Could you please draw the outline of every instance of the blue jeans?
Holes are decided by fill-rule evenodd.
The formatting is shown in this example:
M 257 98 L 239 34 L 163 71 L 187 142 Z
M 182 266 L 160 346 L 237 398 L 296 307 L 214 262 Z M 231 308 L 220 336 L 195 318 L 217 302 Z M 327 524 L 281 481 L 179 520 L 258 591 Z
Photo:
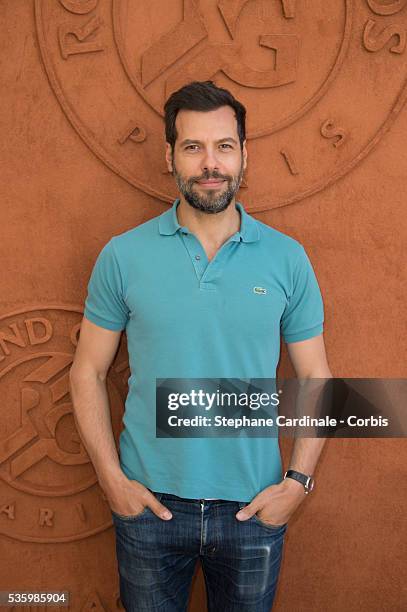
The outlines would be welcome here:
M 151 491 L 171 512 L 172 520 L 162 520 L 147 507 L 138 515 L 124 516 L 111 511 L 116 535 L 116 549 L 120 583 L 120 597 L 126 612 L 186 612 L 194 570 L 200 558 L 206 587 L 208 612 L 269 612 L 272 607 L 279 573 L 284 540 L 287 524 L 280 526 L 271 526 L 264 523 L 256 516 L 241 522 L 234 515 L 249 502 L 221 500 L 192 500 L 165 493 Z

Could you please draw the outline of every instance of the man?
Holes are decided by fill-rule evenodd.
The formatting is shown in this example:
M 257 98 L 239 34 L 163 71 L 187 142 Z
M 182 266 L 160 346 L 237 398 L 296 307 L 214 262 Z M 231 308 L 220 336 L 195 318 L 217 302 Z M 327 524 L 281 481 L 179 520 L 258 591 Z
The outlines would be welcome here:
M 312 266 L 300 242 L 254 219 L 235 198 L 246 166 L 245 107 L 227 91 L 208 81 L 190 83 L 171 95 L 165 105 L 166 161 L 180 192 L 169 211 L 113 238 L 102 248 L 90 278 L 79 342 L 70 375 L 72 397 L 77 426 L 109 502 L 115 527 L 121 598 L 126 610 L 186 611 L 192 576 L 198 559 L 202 562 L 210 611 L 269 611 L 273 603 L 287 522 L 303 499 L 325 440 L 308 438 L 297 438 L 289 466 L 292 472 L 283 479 L 278 439 L 269 437 L 156 437 L 155 395 L 157 378 L 274 378 L 279 356 L 281 331 L 298 378 L 331 378 L 323 342 L 323 303 Z M 124 329 L 126 329 L 131 374 L 118 456 L 112 432 L 105 378 Z

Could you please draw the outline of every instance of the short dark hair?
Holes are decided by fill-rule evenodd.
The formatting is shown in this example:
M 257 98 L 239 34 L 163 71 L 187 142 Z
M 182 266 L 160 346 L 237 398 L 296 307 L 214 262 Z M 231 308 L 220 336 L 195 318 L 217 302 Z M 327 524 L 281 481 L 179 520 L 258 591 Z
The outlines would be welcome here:
M 187 84 L 178 90 L 172 93 L 164 105 L 165 119 L 165 131 L 166 141 L 170 144 L 173 152 L 178 133 L 176 129 L 175 122 L 179 110 L 184 109 L 198 111 L 206 111 L 215 110 L 225 105 L 231 106 L 235 112 L 237 123 L 237 129 L 239 137 L 241 150 L 243 147 L 243 143 L 246 137 L 245 123 L 246 113 L 246 109 L 242 103 L 237 100 L 229 91 L 216 85 L 212 80 L 205 81 L 194 81 Z

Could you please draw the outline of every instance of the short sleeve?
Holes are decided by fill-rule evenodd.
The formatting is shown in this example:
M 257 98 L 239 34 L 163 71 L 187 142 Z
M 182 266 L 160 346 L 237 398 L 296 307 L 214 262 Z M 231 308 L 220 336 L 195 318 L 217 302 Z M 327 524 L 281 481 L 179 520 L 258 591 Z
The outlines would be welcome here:
M 286 343 L 302 341 L 321 334 L 323 332 L 324 312 L 323 302 L 319 286 L 311 263 L 304 249 L 301 244 L 301 252 L 294 269 L 291 288 L 292 292 L 288 299 L 288 302 L 281 318 L 281 332 Z
M 123 297 L 123 289 L 122 278 L 119 266 L 111 239 L 102 249 L 99 254 L 94 265 L 88 284 L 84 313 L 86 318 L 97 325 L 115 331 L 123 330 L 126 326 L 129 312 Z

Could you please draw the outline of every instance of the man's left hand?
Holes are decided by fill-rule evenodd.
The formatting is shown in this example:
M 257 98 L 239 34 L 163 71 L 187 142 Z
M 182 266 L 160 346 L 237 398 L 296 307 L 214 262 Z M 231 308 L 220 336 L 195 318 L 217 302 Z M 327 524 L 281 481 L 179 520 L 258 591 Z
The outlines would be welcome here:
M 272 485 L 263 490 L 254 497 L 251 502 L 236 514 L 237 520 L 247 520 L 256 514 L 260 520 L 273 526 L 279 526 L 287 523 L 289 519 L 296 509 L 305 498 L 304 488 L 302 484 L 290 478 L 282 480 L 278 485 Z

